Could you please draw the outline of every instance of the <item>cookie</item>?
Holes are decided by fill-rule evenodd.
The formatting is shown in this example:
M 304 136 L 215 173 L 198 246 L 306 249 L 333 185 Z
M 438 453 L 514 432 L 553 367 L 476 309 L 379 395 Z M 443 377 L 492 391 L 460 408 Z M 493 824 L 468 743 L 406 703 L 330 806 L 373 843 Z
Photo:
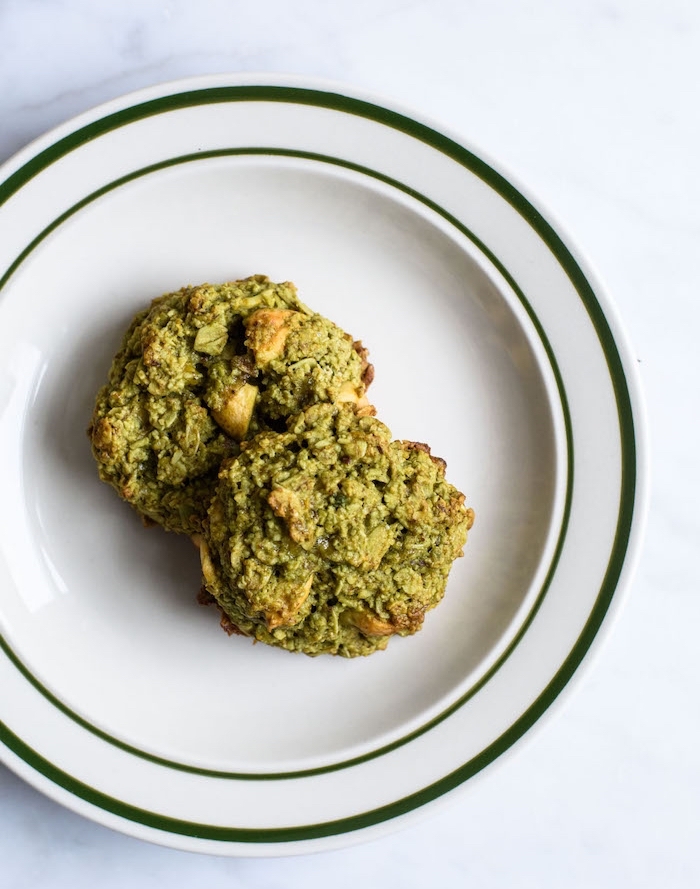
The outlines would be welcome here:
M 262 431 L 284 428 L 287 418 L 318 402 L 349 402 L 365 413 L 374 413 L 364 394 L 374 375 L 365 349 L 340 328 L 299 302 L 293 283 L 274 284 L 264 275 L 224 284 L 189 287 L 162 296 L 134 318 L 110 369 L 107 384 L 99 391 L 88 432 L 100 475 L 148 522 L 191 535 L 201 531 L 222 461 L 239 453 L 240 443 Z
M 464 504 L 465 496 L 445 480 L 445 462 L 431 455 L 427 445 L 391 439 L 390 429 L 373 417 L 359 415 L 352 405 L 317 404 L 289 420 L 287 432 L 263 432 L 243 444 L 240 455 L 223 465 L 204 531 L 199 541 L 205 591 L 222 610 L 224 628 L 268 644 L 310 655 L 329 653 L 351 657 L 370 654 L 385 647 L 392 635 L 411 635 L 421 628 L 425 614 L 442 600 L 451 565 L 461 555 L 474 514 Z

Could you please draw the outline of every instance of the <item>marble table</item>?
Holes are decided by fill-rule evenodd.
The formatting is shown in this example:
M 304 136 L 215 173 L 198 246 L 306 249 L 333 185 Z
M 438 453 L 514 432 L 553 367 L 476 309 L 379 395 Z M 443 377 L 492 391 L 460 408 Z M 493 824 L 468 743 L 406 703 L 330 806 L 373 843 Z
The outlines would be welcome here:
M 654 465 L 646 546 L 624 610 L 592 668 L 552 719 L 454 801 L 412 827 L 366 845 L 299 858 L 261 860 L 208 857 L 161 848 L 112 832 L 59 807 L 0 766 L 0 881 L 6 889 L 77 887 L 255 887 L 454 886 L 585 889 L 700 886 L 700 710 L 698 510 L 700 431 L 698 405 L 700 301 L 697 297 L 700 184 L 697 161 L 700 144 L 700 8 L 690 0 L 604 0 L 555 4 L 546 0 L 358 0 L 348 3 L 217 0 L 123 0 L 119 4 L 86 0 L 3 0 L 0 4 L 0 161 L 52 126 L 106 99 L 159 81 L 212 72 L 266 71 L 329 78 L 386 96 L 446 124 L 512 169 L 565 226 L 606 283 L 635 348 L 646 393 Z

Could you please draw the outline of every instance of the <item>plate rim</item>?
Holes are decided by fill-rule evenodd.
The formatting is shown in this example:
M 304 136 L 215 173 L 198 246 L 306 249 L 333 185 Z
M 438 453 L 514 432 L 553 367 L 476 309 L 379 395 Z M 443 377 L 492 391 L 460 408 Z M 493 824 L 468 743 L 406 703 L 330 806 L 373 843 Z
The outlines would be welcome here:
M 309 834 L 309 826 L 277 829 L 215 828 L 209 838 L 230 843 L 283 843 L 287 853 L 290 844 L 376 828 L 453 791 L 488 765 L 502 760 L 505 752 L 547 714 L 574 677 L 580 681 L 583 664 L 601 644 L 601 631 L 610 629 L 612 617 L 619 615 L 623 594 L 638 560 L 646 512 L 647 488 L 646 426 L 638 375 L 630 357 L 632 353 L 615 311 L 605 291 L 578 250 L 571 246 L 561 224 L 526 192 L 516 177 L 468 142 L 415 112 L 398 107 L 397 103 L 366 95 L 343 84 L 294 77 L 246 75 L 215 75 L 166 82 L 113 99 L 58 126 L 20 151 L 0 168 L 0 207 L 16 191 L 61 154 L 60 147 L 75 147 L 96 136 L 106 121 L 125 120 L 146 105 L 162 105 L 162 111 L 177 109 L 180 98 L 202 99 L 201 104 L 210 105 L 235 91 L 237 100 L 273 99 L 298 103 L 302 95 L 322 107 L 357 114 L 361 106 L 376 123 L 401 122 L 403 132 L 421 139 L 451 157 L 493 187 L 493 176 L 511 197 L 496 189 L 521 215 L 529 211 L 526 220 L 542 239 L 541 227 L 568 259 L 567 264 L 553 251 L 582 301 L 602 347 L 615 395 L 623 457 L 620 501 L 618 505 L 616 537 L 604 579 L 584 629 L 557 672 L 532 705 L 511 724 L 510 728 L 473 760 L 428 787 L 374 811 L 316 826 L 321 832 Z M 75 795 L 61 779 L 57 781 L 31 763 L 40 759 L 54 775 L 59 770 L 25 744 L 0 722 L 0 741 L 6 729 L 30 757 L 22 759 L 45 779 L 61 787 L 72 799 Z M 130 824 L 167 830 L 169 836 L 182 834 L 167 816 L 155 815 L 160 825 L 126 816 Z M 623 550 L 618 549 L 624 502 L 629 506 Z M 620 396 L 625 396 L 627 414 L 624 423 L 620 411 Z M 481 174 L 463 162 L 466 155 L 480 168 Z M 631 450 L 625 448 L 625 422 L 632 442 Z M 613 374 L 608 348 L 619 364 Z M 624 475 L 632 470 L 632 495 Z M 191 836 L 202 837 L 202 825 L 193 825 L 197 830 Z M 101 811 L 120 813 L 97 803 Z M 607 338 L 607 345 L 602 342 L 601 325 Z M 570 269 L 574 267 L 578 285 L 571 276 Z M 81 793 L 77 795 L 90 804 L 89 798 Z M 478 759 L 474 770 L 466 769 Z M 583 298 L 582 286 L 590 303 Z M 608 592 L 602 604 L 603 589 Z M 429 793 L 440 785 L 440 792 Z

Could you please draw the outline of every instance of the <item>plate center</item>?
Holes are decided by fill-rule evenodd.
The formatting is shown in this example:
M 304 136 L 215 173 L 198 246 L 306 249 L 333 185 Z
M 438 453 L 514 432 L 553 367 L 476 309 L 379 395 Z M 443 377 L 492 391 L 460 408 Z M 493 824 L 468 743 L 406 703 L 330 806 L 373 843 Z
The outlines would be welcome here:
M 148 753 L 192 766 L 234 771 L 276 771 L 340 761 L 397 739 L 433 718 L 467 691 L 509 644 L 540 590 L 555 543 L 562 509 L 563 461 L 551 369 L 524 307 L 469 240 L 417 200 L 367 176 L 319 163 L 289 159 L 236 157 L 203 160 L 152 173 L 101 196 L 63 223 L 30 254 L 6 288 L 3 304 L 7 342 L 3 370 L 10 382 L 1 417 L 4 457 L 22 514 L 3 519 L 0 552 L 8 581 L 0 612 L 8 640 L 27 668 L 66 706 L 106 734 Z M 370 396 L 395 437 L 427 442 L 448 463 L 447 478 L 464 492 L 477 517 L 464 557 L 455 564 L 444 602 L 428 616 L 420 635 L 391 641 L 388 650 L 366 659 L 305 658 L 224 635 L 215 613 L 194 601 L 200 583 L 197 555 L 189 540 L 142 527 L 136 515 L 98 480 L 85 432 L 93 401 L 131 316 L 156 296 L 185 284 L 230 280 L 256 273 L 297 283 L 302 300 L 365 342 L 377 372 Z

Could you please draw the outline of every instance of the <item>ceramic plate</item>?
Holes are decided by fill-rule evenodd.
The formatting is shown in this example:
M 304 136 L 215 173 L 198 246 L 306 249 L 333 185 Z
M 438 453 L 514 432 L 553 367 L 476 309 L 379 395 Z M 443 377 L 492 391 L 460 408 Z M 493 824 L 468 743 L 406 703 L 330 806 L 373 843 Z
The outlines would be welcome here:
M 450 796 L 500 757 L 542 717 L 580 666 L 627 579 L 639 539 L 642 496 L 639 399 L 631 359 L 599 285 L 554 224 L 492 161 L 428 123 L 344 89 L 292 80 L 216 77 L 159 86 L 112 102 L 57 129 L 10 160 L 0 175 L 0 610 L 0 752 L 5 763 L 45 793 L 92 819 L 139 837 L 189 850 L 248 855 L 288 854 L 356 842 L 397 826 Z M 392 640 L 387 651 L 365 659 L 305 658 L 223 634 L 214 611 L 196 604 L 199 575 L 196 551 L 186 539 L 142 527 L 135 514 L 98 480 L 85 432 L 94 399 L 129 318 L 155 296 L 186 284 L 230 280 L 256 273 L 297 283 L 302 300 L 365 342 L 377 371 L 371 398 L 395 437 L 429 442 L 477 515 L 465 555 L 453 568 L 445 599 L 416 637 Z

